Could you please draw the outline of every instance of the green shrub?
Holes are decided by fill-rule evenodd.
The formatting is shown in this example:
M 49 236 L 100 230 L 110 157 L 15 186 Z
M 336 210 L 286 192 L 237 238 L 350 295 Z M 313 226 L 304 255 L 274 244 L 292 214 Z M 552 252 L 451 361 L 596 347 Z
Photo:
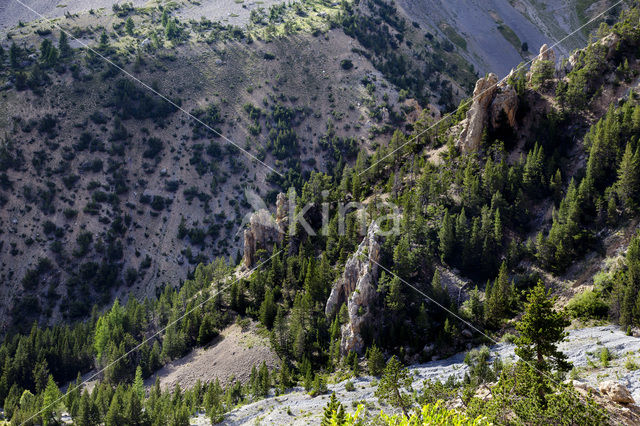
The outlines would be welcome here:
M 608 348 L 605 347 L 600 350 L 599 357 L 603 367 L 608 367 L 610 362 L 612 358 L 612 355 Z
M 340 66 L 345 70 L 349 70 L 353 68 L 353 64 L 351 60 L 347 59 L 345 59 L 340 62 Z
M 592 319 L 605 318 L 608 313 L 608 305 L 602 298 L 600 292 L 589 290 L 573 297 L 567 305 L 567 310 L 573 318 Z

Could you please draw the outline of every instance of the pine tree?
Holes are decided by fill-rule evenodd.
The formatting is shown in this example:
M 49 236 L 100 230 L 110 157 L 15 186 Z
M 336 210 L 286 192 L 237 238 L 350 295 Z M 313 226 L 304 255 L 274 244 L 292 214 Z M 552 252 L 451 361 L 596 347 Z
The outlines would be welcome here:
M 103 50 L 107 48 L 109 45 L 109 37 L 105 30 L 101 34 L 99 44 L 99 48 Z
M 258 387 L 260 396 L 264 397 L 268 396 L 271 385 L 271 378 L 267 367 L 265 362 L 263 361 L 260 368 L 258 372 L 258 379 L 259 383 Z
M 123 415 L 124 424 L 135 426 L 141 426 L 147 424 L 145 417 L 145 414 L 142 410 L 142 402 L 139 397 L 140 396 L 136 394 L 136 390 L 132 388 L 126 394 Z
M 510 310 L 513 298 L 512 287 L 509 283 L 506 262 L 502 262 L 498 275 L 491 289 L 487 291 L 486 319 L 488 323 L 497 326 Z
M 22 55 L 22 49 L 14 42 L 12 42 L 12 43 L 9 50 L 9 58 L 10 64 L 13 69 L 17 69 L 18 68 L 20 64 L 19 62 Z
M 542 189 L 546 187 L 544 173 L 544 153 L 542 147 L 536 143 L 533 150 L 528 153 L 526 159 L 523 172 L 522 179 L 523 184 L 529 194 L 536 196 L 542 195 Z
M 133 21 L 132 17 L 129 16 L 126 21 L 125 24 L 125 30 L 128 35 L 133 36 L 134 32 L 135 25 Z
M 469 226 L 464 208 L 463 207 L 460 213 L 457 218 L 455 228 L 456 242 L 461 251 L 462 255 L 462 261 L 465 266 L 468 263 L 470 255 L 469 232 Z
M 552 193 L 555 202 L 559 202 L 562 197 L 562 175 L 560 169 L 557 169 L 555 173 L 551 179 L 550 185 L 550 189 Z
M 60 392 L 58 387 L 54 381 L 52 376 L 49 375 L 47 384 L 44 393 L 42 409 L 42 414 L 43 426 L 47 426 L 49 424 L 57 424 L 57 418 L 58 418 L 62 408 L 62 401 Z
M 402 293 L 402 289 L 403 285 L 398 277 L 394 276 L 389 284 L 389 289 L 387 294 L 385 297 L 385 304 L 388 309 L 393 312 L 398 312 L 404 309 L 405 304 L 404 301 L 404 297 Z
M 450 260 L 451 259 L 453 252 L 455 248 L 455 237 L 454 226 L 453 221 L 450 216 L 447 209 L 443 218 L 438 236 L 439 238 L 439 248 L 441 256 L 441 261 Z
M 273 292 L 270 288 L 265 292 L 265 297 L 260 306 L 259 311 L 259 315 L 260 321 L 263 325 L 269 329 L 271 329 L 273 325 L 277 312 L 277 307 L 275 303 L 274 298 Z
M 544 404 L 544 398 L 549 389 L 548 376 L 554 370 L 565 372 L 570 369 L 570 365 L 566 360 L 566 356 L 558 348 L 558 344 L 567 336 L 564 330 L 570 323 L 563 314 L 554 310 L 555 299 L 551 294 L 551 290 L 547 291 L 540 280 L 537 285 L 529 292 L 525 306 L 525 312 L 516 326 L 519 335 L 516 340 L 516 354 L 526 363 L 528 368 L 532 369 L 531 373 L 535 379 L 535 385 L 540 402 Z
M 42 41 L 40 48 L 41 55 L 40 58 L 42 63 L 47 67 L 51 67 L 55 65 L 57 61 L 58 57 L 58 51 L 50 40 L 46 39 Z
M 120 394 L 123 388 L 119 387 L 116 391 L 111 400 L 108 411 L 105 418 L 105 426 L 118 426 L 124 424 L 124 417 L 123 419 L 124 408 L 120 399 Z
M 287 363 L 284 359 L 281 363 L 280 371 L 279 369 L 278 374 L 278 379 L 279 389 L 281 393 L 283 393 L 292 386 L 291 373 L 287 364 Z
M 484 321 L 484 305 L 480 298 L 480 293 L 477 284 L 474 289 L 470 292 L 470 296 L 468 302 L 468 308 L 470 317 L 472 322 L 480 324 Z
M 627 269 L 623 275 L 617 279 L 619 280 L 614 287 L 613 298 L 620 300 L 618 320 L 621 326 L 625 327 L 640 323 L 640 311 L 638 311 L 638 306 L 637 301 L 640 294 L 640 238 L 637 233 L 630 241 L 625 258 Z
M 138 398 L 140 402 L 144 401 L 145 394 L 144 383 L 142 375 L 142 370 L 140 366 L 137 366 L 135 373 L 134 381 L 132 386 L 133 392 Z
M 337 400 L 335 392 L 332 393 L 329 401 L 325 407 L 324 410 L 323 418 L 321 422 L 321 426 L 340 426 L 346 424 L 346 418 L 344 410 L 344 406 Z
M 436 269 L 433 274 L 431 286 L 431 291 L 434 298 L 437 301 L 441 304 L 447 306 L 449 305 L 449 296 L 447 290 L 442 286 L 440 273 L 439 269 Z
M 82 394 L 79 410 L 78 419 L 74 419 L 74 422 L 81 426 L 93 426 L 99 424 L 100 416 L 98 409 L 87 390 L 85 389 Z
M 637 148 L 634 154 L 630 143 L 627 143 L 618 172 L 618 180 L 616 185 L 616 189 L 619 197 L 628 211 L 634 211 L 638 206 L 638 197 L 640 190 L 640 154 Z
M 36 364 L 32 372 L 35 383 L 35 389 L 38 394 L 43 391 L 47 385 L 50 374 L 49 373 L 48 362 L 44 359 Z
M 394 407 L 401 409 L 407 419 L 412 403 L 412 387 L 413 377 L 409 372 L 394 355 L 388 361 L 375 393 L 380 401 L 385 402 Z
M 67 32 L 61 31 L 59 38 L 58 49 L 60 53 L 60 57 L 62 58 L 66 58 L 70 56 L 71 54 L 71 48 L 68 41 L 68 37 L 66 33 Z

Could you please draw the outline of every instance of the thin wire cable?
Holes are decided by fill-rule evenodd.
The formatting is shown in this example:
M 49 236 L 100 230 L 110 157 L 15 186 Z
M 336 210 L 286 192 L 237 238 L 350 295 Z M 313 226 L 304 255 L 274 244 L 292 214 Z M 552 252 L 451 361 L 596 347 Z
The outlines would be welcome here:
M 193 115 L 167 97 L 151 87 L 94 49 L 65 30 L 58 23 L 52 23 L 69 38 L 92 52 L 109 64 L 123 73 L 136 82 L 173 106 L 229 143 L 233 145 L 254 160 L 280 176 L 283 175 L 238 145 L 230 139 Z M 137 350 L 143 345 L 183 319 L 187 315 L 205 304 L 227 288 L 253 272 L 282 252 L 281 250 L 276 253 L 250 270 L 243 276 L 231 282 L 212 294 L 202 302 L 184 313 L 178 318 L 157 331 L 120 357 L 110 363 L 80 383 L 82 385 L 96 377 L 113 365 Z M 435 304 L 493 342 L 498 342 L 476 327 L 436 301 L 414 286 L 377 262 L 372 260 L 376 264 L 386 271 L 391 274 Z M 380 162 L 408 144 L 453 114 L 449 113 L 436 122 L 379 160 L 363 171 L 359 175 L 369 170 Z M 624 2 L 624 0 L 619 1 L 559 41 L 553 44 L 549 49 L 553 48 L 602 16 L 615 7 Z M 30 417 L 21 424 L 24 425 L 47 409 L 59 402 L 66 396 L 63 395 Z M 14 0 L 40 18 L 50 22 L 51 20 L 24 3 L 20 0 Z M 508 77 L 504 78 L 467 102 L 471 102 L 504 81 Z M 556 380 L 532 366 L 535 369 L 557 383 Z M 525 63 L 524 67 L 532 62 L 535 58 Z
M 445 311 L 463 323 L 475 330 L 483 336 L 498 345 L 500 342 L 491 337 L 468 321 L 464 319 L 419 289 L 373 259 L 369 260 L 374 263 L 388 273 L 399 279 L 403 283 L 408 286 Z M 521 360 L 540 374 L 544 375 L 557 385 L 561 384 L 557 380 L 545 372 L 540 370 L 530 362 L 525 360 L 518 356 Z
M 421 136 L 438 125 L 443 121 L 453 115 L 453 111 L 446 114 L 434 123 L 417 134 L 383 157 L 379 159 L 374 163 L 359 173 L 358 174 L 359 176 L 366 172 L 408 144 L 414 141 Z M 578 28 L 550 46 L 547 50 L 551 50 L 558 45 L 598 19 L 611 10 L 621 4 L 625 2 L 625 0 L 619 0 L 619 1 Z M 465 106 L 475 100 L 504 82 L 509 76 L 509 74 L 497 82 L 484 90 L 482 92 L 463 102 Z M 537 56 L 522 64 L 518 65 L 517 69 L 523 68 L 531 64 L 537 57 Z
M 32 8 L 24 3 L 20 0 L 13 0 L 30 11 L 40 18 L 46 20 L 56 27 L 69 38 L 95 54 L 112 66 L 120 71 L 136 82 L 156 95 L 195 121 L 240 150 L 249 157 L 267 168 L 281 177 L 285 177 L 282 174 L 243 148 L 226 136 L 213 128 L 177 104 L 169 98 L 156 90 L 118 65 L 102 54 L 69 32 L 65 30 L 57 23 L 36 11 Z
M 106 370 L 118 362 L 137 350 L 143 345 L 156 337 L 170 327 L 176 324 L 189 314 L 204 305 L 218 295 L 231 286 L 247 276 L 249 276 L 256 270 L 268 262 L 281 253 L 284 250 L 280 250 L 270 257 L 252 268 L 240 277 L 228 283 L 212 294 L 203 301 L 190 309 L 185 311 L 180 317 L 170 322 L 162 328 L 144 340 L 133 348 L 92 375 L 88 378 L 82 381 L 79 385 L 80 386 L 97 377 Z M 67 395 L 63 394 L 57 399 L 24 421 L 21 425 L 24 425 L 39 415 L 44 411 L 53 406 L 65 397 Z

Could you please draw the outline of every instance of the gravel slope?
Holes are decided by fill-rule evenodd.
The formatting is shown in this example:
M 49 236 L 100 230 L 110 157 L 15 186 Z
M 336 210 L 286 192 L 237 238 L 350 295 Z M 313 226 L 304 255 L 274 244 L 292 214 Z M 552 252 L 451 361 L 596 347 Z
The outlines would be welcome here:
M 640 364 L 640 338 L 627 336 L 615 326 L 601 326 L 570 330 L 568 339 L 560 346 L 579 372 L 579 378 L 597 387 L 597 383 L 609 379 L 618 380 L 630 389 L 636 401 L 640 401 L 640 370 L 629 371 L 623 366 L 628 357 Z M 317 423 L 329 398 L 329 394 L 314 398 L 304 393 L 303 389 L 298 388 L 289 393 L 281 396 L 268 398 L 236 409 L 227 415 L 224 424 L 231 425 L 254 424 L 290 424 L 297 425 Z M 424 379 L 445 381 L 451 375 L 462 378 L 467 369 L 463 362 L 465 354 L 461 353 L 446 359 L 414 366 L 410 369 L 416 377 L 415 385 L 418 389 Z M 350 412 L 353 408 L 353 403 L 368 403 L 373 411 L 378 410 L 377 400 L 374 395 L 375 387 L 371 377 L 363 377 L 353 380 L 356 390 L 350 392 L 345 389 L 346 381 L 329 386 L 330 392 L 336 392 L 338 397 Z M 513 344 L 500 343 L 490 348 L 494 356 L 498 356 L 504 360 L 515 360 Z M 600 364 L 597 354 L 604 346 L 615 356 L 608 368 L 589 366 L 589 358 L 596 365 Z M 193 419 L 200 424 L 206 424 L 206 418 Z
M 0 32 L 16 26 L 21 22 L 28 22 L 40 19 L 39 14 L 47 18 L 54 18 L 63 16 L 67 13 L 75 14 L 94 10 L 104 9 L 110 12 L 114 3 L 132 3 L 136 8 L 148 4 L 156 4 L 154 0 L 124 0 L 120 1 L 110 0 L 19 0 L 37 13 L 33 12 L 15 0 L 0 0 Z M 244 25 L 248 23 L 251 10 L 261 8 L 267 10 L 272 5 L 281 3 L 285 0 L 202 0 L 191 2 L 187 1 L 178 9 L 176 14 L 183 19 L 192 19 L 199 20 L 203 16 L 211 20 L 236 25 Z
M 172 389 L 177 383 L 183 388 L 191 388 L 199 379 L 203 382 L 210 382 L 218 379 L 223 385 L 233 379 L 245 382 L 249 379 L 250 373 L 253 366 L 259 367 L 264 360 L 270 369 L 278 368 L 280 364 L 278 357 L 271 349 L 269 340 L 256 333 L 255 325 L 243 331 L 239 325 L 233 324 L 222 331 L 220 336 L 206 348 L 199 348 L 194 350 L 186 356 L 168 364 L 158 371 L 144 383 L 148 388 L 155 383 L 156 377 L 160 380 L 160 384 L 163 389 Z
M 20 2 L 37 12 L 37 14 L 31 11 L 26 7 L 14 0 L 0 0 L 0 31 L 6 30 L 19 24 L 20 21 L 27 22 L 40 19 L 39 14 L 47 18 L 54 18 L 64 16 L 67 12 L 73 14 L 88 11 L 92 9 L 97 10 L 103 8 L 111 11 L 112 5 L 116 3 L 122 3 L 122 1 L 106 0 L 20 0 Z M 126 0 L 127 3 L 131 3 L 137 7 L 144 5 L 148 0 Z
M 550 7 L 545 4 L 538 5 L 529 0 L 518 1 L 506 0 L 399 0 L 398 4 L 410 20 L 420 23 L 423 28 L 446 37 L 441 28 L 443 23 L 450 25 L 467 43 L 466 49 L 459 48 L 458 51 L 475 66 L 480 73 L 493 72 L 502 77 L 524 60 L 520 51 L 504 38 L 498 29 L 498 25 L 501 21 L 512 30 L 522 42 L 527 42 L 531 53 L 536 54 L 544 43 L 551 45 L 563 35 L 567 35 L 557 28 L 568 21 L 576 25 L 569 25 L 573 30 L 580 25 L 572 20 L 573 8 L 569 6 L 573 0 L 554 1 L 557 8 L 553 13 L 540 13 L 540 9 L 546 10 Z M 580 47 L 584 42 L 579 34 L 572 40 L 566 40 L 555 49 L 562 55 L 566 55 L 572 48 Z

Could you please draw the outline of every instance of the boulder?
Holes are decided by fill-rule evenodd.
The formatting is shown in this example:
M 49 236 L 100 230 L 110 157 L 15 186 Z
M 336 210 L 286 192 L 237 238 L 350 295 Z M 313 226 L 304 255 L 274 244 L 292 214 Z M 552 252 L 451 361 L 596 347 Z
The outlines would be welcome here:
M 598 392 L 597 390 L 587 383 L 582 381 L 574 380 L 570 381 L 568 381 L 576 390 L 585 391 L 583 392 L 594 394 Z
M 623 385 L 617 382 L 609 380 L 610 381 L 605 381 L 600 384 L 599 387 L 600 392 L 611 400 L 618 403 L 623 404 L 634 404 L 635 402 L 631 394 L 627 388 Z

